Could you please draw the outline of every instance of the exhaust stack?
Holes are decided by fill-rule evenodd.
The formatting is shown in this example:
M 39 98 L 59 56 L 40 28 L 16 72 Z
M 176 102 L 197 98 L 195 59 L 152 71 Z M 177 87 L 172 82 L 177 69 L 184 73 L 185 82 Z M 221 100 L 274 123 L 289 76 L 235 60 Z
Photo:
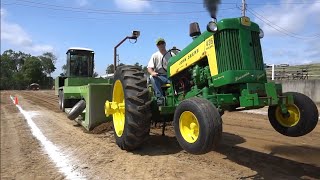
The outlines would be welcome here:
M 210 14 L 210 15 L 214 22 L 218 21 L 216 20 L 216 16 L 218 9 L 218 5 L 220 4 L 220 0 L 204 0 L 204 6 L 208 11 Z

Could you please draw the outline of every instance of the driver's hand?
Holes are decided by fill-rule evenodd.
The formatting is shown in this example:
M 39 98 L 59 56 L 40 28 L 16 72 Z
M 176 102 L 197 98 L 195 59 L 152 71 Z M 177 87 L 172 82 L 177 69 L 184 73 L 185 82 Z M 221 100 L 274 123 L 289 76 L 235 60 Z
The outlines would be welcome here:
M 157 72 L 153 72 L 150 74 L 154 77 L 157 77 L 158 75 L 158 73 Z

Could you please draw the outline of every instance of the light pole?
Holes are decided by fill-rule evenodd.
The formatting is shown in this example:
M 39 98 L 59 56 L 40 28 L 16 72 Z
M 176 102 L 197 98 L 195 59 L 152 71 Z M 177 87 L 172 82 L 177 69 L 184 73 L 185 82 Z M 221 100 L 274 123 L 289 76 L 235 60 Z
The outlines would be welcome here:
M 131 36 L 128 36 L 126 37 L 121 41 L 114 47 L 114 73 L 116 72 L 117 62 L 117 48 L 128 39 L 132 39 L 137 40 L 137 39 L 140 35 L 140 31 L 133 31 Z

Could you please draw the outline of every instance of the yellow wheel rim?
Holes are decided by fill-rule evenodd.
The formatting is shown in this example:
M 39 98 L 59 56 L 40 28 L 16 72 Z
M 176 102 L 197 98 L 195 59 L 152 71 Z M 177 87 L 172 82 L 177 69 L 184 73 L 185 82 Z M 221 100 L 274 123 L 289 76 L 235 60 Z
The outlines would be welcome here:
M 195 115 L 191 112 L 190 111 L 186 111 L 182 113 L 179 119 L 179 124 L 180 132 L 182 136 L 188 143 L 192 143 L 196 142 L 199 136 L 199 124 L 198 120 Z
M 124 93 L 122 84 L 120 80 L 117 80 L 114 85 L 113 91 L 112 102 L 112 106 L 118 106 L 111 109 L 114 109 L 113 116 L 113 123 L 116 134 L 119 137 L 121 137 L 123 133 L 125 124 L 125 104 Z
M 281 110 L 281 107 L 278 106 L 276 110 L 276 119 L 282 126 L 287 127 L 292 127 L 298 124 L 298 123 L 300 119 L 300 112 L 297 106 L 295 105 L 287 105 L 287 108 L 290 115 L 289 117 L 283 117 Z

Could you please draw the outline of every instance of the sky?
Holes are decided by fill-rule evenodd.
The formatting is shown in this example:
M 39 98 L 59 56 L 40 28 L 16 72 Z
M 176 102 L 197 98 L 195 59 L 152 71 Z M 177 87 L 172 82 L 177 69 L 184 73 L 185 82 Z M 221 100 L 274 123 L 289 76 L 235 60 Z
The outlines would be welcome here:
M 34 0 L 1 0 L 1 53 L 8 49 L 25 52 L 34 55 L 39 55 L 45 52 L 53 52 L 58 58 L 56 65 L 57 69 L 53 74 L 54 78 L 62 72 L 61 66 L 66 63 L 66 52 L 69 47 L 84 47 L 93 49 L 95 53 L 95 70 L 99 75 L 103 75 L 108 64 L 113 64 L 113 47 L 125 37 L 131 34 L 133 30 L 141 30 L 141 35 L 135 44 L 128 41 L 118 48 L 120 62 L 126 64 L 133 64 L 137 62 L 146 65 L 153 53 L 157 51 L 155 40 L 160 37 L 166 40 L 168 49 L 175 46 L 181 50 L 193 41 L 189 36 L 189 23 L 198 22 L 201 30 L 205 31 L 207 23 L 211 20 L 209 15 L 204 8 L 201 0 L 66 0 L 52 0 L 48 1 Z M 265 34 L 261 41 L 262 45 L 264 60 L 267 64 L 297 64 L 320 63 L 320 0 L 247 0 L 247 9 L 246 14 L 250 19 L 258 24 Z M 242 0 L 222 0 L 218 13 L 218 21 L 224 18 L 241 17 L 240 5 Z

